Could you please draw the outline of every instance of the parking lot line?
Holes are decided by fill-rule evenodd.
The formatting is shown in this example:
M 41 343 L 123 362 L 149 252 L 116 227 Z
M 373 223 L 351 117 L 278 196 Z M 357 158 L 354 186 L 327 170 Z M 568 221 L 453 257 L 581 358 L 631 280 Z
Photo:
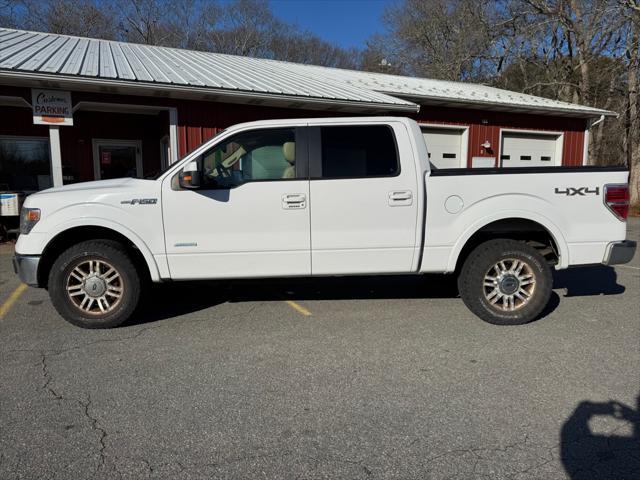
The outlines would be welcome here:
M 24 292 L 28 287 L 26 284 L 22 283 L 11 293 L 9 297 L 0 307 L 0 319 L 2 319 L 8 312 L 12 306 Z
M 311 312 L 297 303 L 293 301 L 289 300 L 286 300 L 285 303 L 286 303 L 292 308 L 300 313 L 305 316 L 312 316 Z
M 617 265 L 617 267 L 632 269 L 640 270 L 640 267 L 633 266 L 629 265 Z

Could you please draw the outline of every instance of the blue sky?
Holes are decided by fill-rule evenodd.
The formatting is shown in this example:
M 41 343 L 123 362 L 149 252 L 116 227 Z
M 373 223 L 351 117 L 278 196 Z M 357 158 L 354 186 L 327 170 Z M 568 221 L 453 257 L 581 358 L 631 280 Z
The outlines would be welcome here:
M 368 37 L 375 33 L 382 33 L 384 29 L 381 18 L 386 6 L 390 5 L 393 0 L 270 0 L 271 7 L 276 17 L 284 21 L 298 25 L 303 30 L 309 30 L 323 39 L 337 44 L 343 47 L 364 47 Z

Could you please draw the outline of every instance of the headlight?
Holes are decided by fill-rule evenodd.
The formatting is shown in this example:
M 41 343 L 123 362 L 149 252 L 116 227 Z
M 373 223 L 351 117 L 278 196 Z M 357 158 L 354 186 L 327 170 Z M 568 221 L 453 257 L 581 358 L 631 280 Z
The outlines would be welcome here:
M 25 208 L 23 207 L 21 211 L 20 222 L 20 234 L 28 234 L 41 218 L 41 213 L 40 209 L 36 208 Z

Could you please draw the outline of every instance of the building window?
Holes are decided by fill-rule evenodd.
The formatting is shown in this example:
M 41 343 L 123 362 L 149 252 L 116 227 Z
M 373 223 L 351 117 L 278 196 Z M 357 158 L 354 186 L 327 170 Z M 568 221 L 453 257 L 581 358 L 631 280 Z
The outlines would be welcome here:
M 30 193 L 48 188 L 52 186 L 49 139 L 33 137 L 14 137 L 0 136 L 0 190 L 9 191 L 19 191 Z

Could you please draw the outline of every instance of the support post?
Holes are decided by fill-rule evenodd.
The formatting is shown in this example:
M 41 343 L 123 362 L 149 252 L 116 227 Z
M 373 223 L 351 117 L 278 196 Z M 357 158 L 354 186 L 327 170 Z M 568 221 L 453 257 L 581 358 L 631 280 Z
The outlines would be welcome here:
M 58 187 L 63 186 L 63 181 L 62 168 L 59 126 L 49 126 L 49 138 L 50 148 L 51 168 L 52 182 L 54 187 Z
M 170 153 L 169 164 L 172 164 L 178 161 L 179 157 L 178 146 L 178 113 L 177 108 L 169 108 L 169 139 Z

